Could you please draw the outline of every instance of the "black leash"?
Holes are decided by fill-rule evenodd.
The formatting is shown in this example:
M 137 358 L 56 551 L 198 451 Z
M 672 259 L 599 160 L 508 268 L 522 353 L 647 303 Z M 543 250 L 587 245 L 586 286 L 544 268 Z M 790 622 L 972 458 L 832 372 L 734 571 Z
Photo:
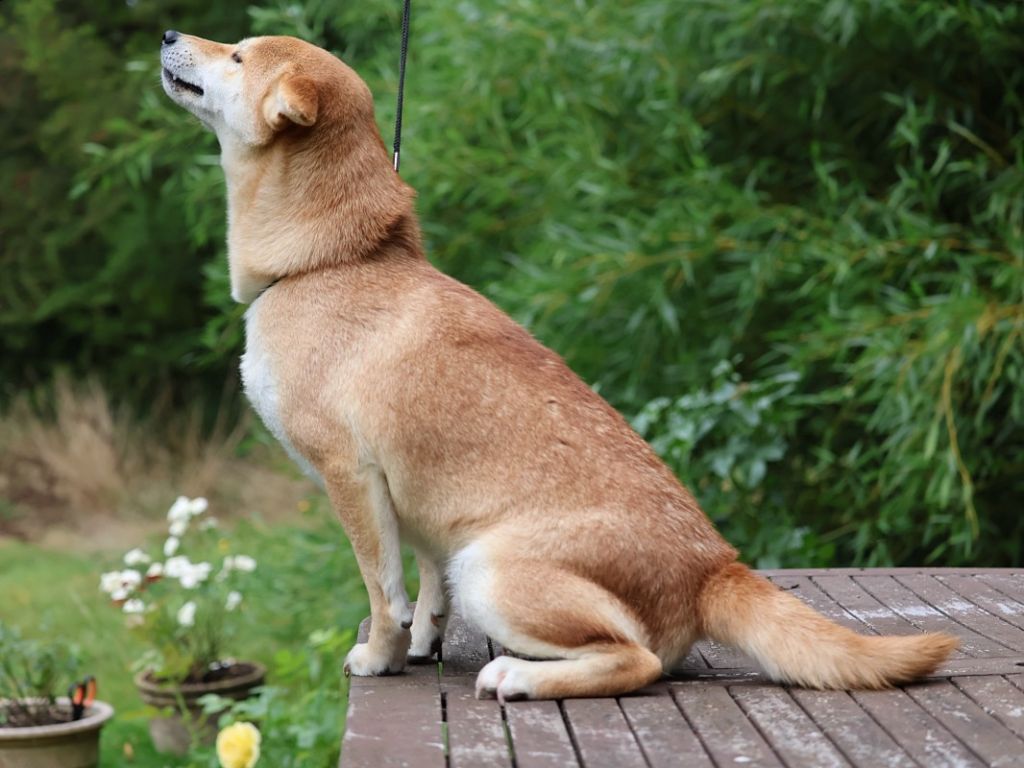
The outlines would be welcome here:
M 401 48 L 398 89 L 393 151 L 393 161 L 396 172 L 399 168 L 402 119 L 404 86 L 407 52 L 408 48 L 409 28 L 411 0 L 405 0 L 403 13 L 401 39 Z

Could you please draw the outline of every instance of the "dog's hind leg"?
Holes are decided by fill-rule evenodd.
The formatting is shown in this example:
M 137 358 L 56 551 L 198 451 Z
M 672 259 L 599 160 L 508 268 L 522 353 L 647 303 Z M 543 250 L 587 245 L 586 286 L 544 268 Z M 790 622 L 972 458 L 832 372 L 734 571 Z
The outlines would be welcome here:
M 457 555 L 451 566 L 452 596 L 462 616 L 506 647 L 517 653 L 551 660 L 531 660 L 502 656 L 490 662 L 479 673 L 476 686 L 477 695 L 495 695 L 501 700 L 607 696 L 632 691 L 658 679 L 663 673 L 662 661 L 649 649 L 645 631 L 639 622 L 616 596 L 597 584 L 553 563 L 520 558 L 490 558 L 480 545 L 471 545 Z
M 414 664 L 431 662 L 440 651 L 448 614 L 447 599 L 443 575 L 434 558 L 416 548 L 416 557 L 420 580 L 420 585 L 412 625 L 412 639 L 408 657 L 409 662 Z
M 559 699 L 564 698 L 613 696 L 633 691 L 658 679 L 663 672 L 660 660 L 650 651 L 637 644 L 595 644 L 572 650 L 580 656 L 571 659 L 553 660 L 527 660 L 509 656 L 501 656 L 488 663 L 479 673 L 476 683 L 476 697 L 495 696 L 502 702 L 523 699 Z

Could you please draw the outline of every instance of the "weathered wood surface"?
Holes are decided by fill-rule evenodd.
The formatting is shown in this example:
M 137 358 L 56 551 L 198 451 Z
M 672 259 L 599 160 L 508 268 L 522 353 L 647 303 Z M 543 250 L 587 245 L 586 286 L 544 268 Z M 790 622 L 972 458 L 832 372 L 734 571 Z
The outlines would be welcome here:
M 473 698 L 475 674 L 486 661 L 505 651 L 454 616 L 446 634 L 443 663 L 413 668 L 398 677 L 352 678 L 347 725 L 342 748 L 341 767 L 409 766 L 413 768 L 453 768 L 489 766 L 516 768 L 668 766 L 1024 766 L 1024 570 L 986 569 L 832 569 L 764 572 L 777 584 L 840 623 L 864 634 L 946 631 L 961 637 L 963 648 L 928 681 L 885 692 L 809 691 L 770 684 L 750 659 L 709 642 L 699 644 L 677 672 L 635 694 L 616 698 L 498 704 Z

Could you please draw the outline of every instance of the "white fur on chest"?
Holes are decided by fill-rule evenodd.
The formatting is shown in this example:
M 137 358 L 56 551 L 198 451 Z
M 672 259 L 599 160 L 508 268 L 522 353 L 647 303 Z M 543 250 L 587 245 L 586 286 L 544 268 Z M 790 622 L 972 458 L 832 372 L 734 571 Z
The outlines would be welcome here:
M 297 451 L 289 439 L 280 415 L 280 392 L 278 379 L 275 375 L 275 366 L 281 367 L 284 361 L 274 360 L 263 342 L 259 329 L 258 315 L 260 300 L 256 299 L 245 314 L 246 330 L 246 350 L 241 359 L 240 371 L 245 393 L 266 427 L 282 445 L 288 454 L 298 465 L 301 471 L 323 487 L 323 480 L 311 463 Z

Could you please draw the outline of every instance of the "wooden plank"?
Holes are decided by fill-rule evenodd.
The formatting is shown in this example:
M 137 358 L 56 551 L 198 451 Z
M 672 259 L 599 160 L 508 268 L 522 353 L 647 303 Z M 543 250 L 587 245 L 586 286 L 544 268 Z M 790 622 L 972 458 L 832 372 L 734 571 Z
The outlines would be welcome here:
M 1006 675 L 1015 674 L 1024 665 L 1013 657 L 978 658 L 962 656 L 958 658 L 953 658 L 939 665 L 930 678 L 941 678 L 957 676 Z M 678 684 L 686 680 L 697 680 L 722 684 L 735 684 L 741 682 L 755 684 L 770 681 L 764 671 L 754 667 L 724 668 L 701 670 L 686 670 L 678 672 L 681 681 L 669 678 L 664 681 L 669 684 Z
M 866 591 L 849 576 L 840 576 L 828 574 L 814 577 L 813 582 L 848 611 L 880 634 L 888 634 L 903 635 L 918 634 L 919 630 L 911 623 L 888 607 L 879 602 L 876 598 Z M 956 651 L 950 658 L 961 658 L 966 655 L 961 651 Z
M 861 621 L 821 590 L 809 577 L 803 576 L 790 577 L 786 576 L 774 576 L 772 581 L 801 599 L 816 610 L 837 623 L 861 634 L 877 634 L 873 628 Z
M 997 720 L 986 713 L 948 680 L 907 687 L 907 693 L 932 714 L 951 732 L 992 768 L 1024 767 L 1024 742 Z
M 654 768 L 676 768 L 681 765 L 691 768 L 712 768 L 713 763 L 697 737 L 683 718 L 681 713 L 669 695 L 622 697 L 618 702 L 649 764 Z
M 882 691 L 855 691 L 850 694 L 876 722 L 917 762 L 929 768 L 965 768 L 980 767 L 984 765 L 971 751 L 901 689 Z
M 352 676 L 349 681 L 350 689 L 378 689 L 382 690 L 406 687 L 425 687 L 439 691 L 438 667 L 436 663 L 428 665 L 408 665 L 402 673 L 392 675 L 376 676 Z
M 694 648 L 706 662 L 709 668 L 734 668 L 757 667 L 756 663 L 750 657 L 735 649 L 712 640 L 703 640 L 695 644 Z
M 477 700 L 471 690 L 446 693 L 445 698 L 449 757 L 452 768 L 502 768 L 512 765 L 501 709 L 495 700 Z
M 1022 690 L 1024 690 L 1024 674 L 1015 674 L 1011 675 L 1007 675 L 1006 678 L 1007 680 L 1015 685 Z
M 1020 602 L 1024 602 L 1024 571 L 1012 573 L 1004 573 L 996 574 L 981 572 L 978 577 L 987 584 L 995 589 Z
M 515 762 L 518 768 L 576 768 L 580 765 L 557 703 L 553 701 L 524 701 L 506 703 L 505 713 L 510 735 L 512 739 Z
M 793 689 L 789 692 L 794 699 L 853 764 L 868 766 L 884 766 L 888 768 L 912 768 L 917 765 L 910 757 L 867 712 L 865 712 L 847 691 L 815 691 L 804 689 Z
M 988 675 L 1011 675 L 1017 672 L 1024 665 L 1014 657 L 1001 658 L 997 657 L 985 659 L 977 658 L 952 659 L 942 664 L 931 677 L 942 677 Z
M 1018 601 L 995 589 L 976 577 L 958 575 L 938 576 L 940 581 L 958 594 L 1003 620 L 1020 628 L 1024 629 L 1024 603 Z
M 791 697 L 787 691 L 781 687 L 768 685 L 749 685 L 729 688 L 733 697 L 784 762 L 789 765 L 805 765 L 820 768 L 840 768 L 851 765 L 821 731 L 815 723 Z
M 1009 648 L 976 632 L 929 604 L 927 598 L 891 576 L 864 576 L 855 578 L 856 582 L 882 603 L 920 629 L 929 632 L 943 632 L 956 635 L 961 641 L 961 650 L 964 654 L 975 657 L 1004 656 Z M 908 578 L 932 581 L 932 576 L 915 576 Z
M 962 677 L 953 678 L 952 682 L 984 710 L 1002 723 L 1019 737 L 1024 737 L 1024 691 L 1013 684 L 1006 677 L 996 676 Z
M 899 581 L 904 584 L 916 594 L 954 620 L 978 634 L 990 638 L 1004 648 L 1024 652 L 1024 630 L 1011 624 L 968 601 L 935 578 L 929 576 L 912 575 L 899 577 Z
M 688 675 L 699 671 L 709 669 L 708 665 L 696 647 L 693 647 L 685 658 L 674 665 L 671 674 Z
M 757 571 L 766 577 L 783 576 L 808 576 L 813 577 L 826 574 L 840 576 L 873 575 L 901 575 L 915 573 L 934 575 L 939 574 L 983 575 L 1004 576 L 1024 578 L 1024 569 L 1016 568 L 978 568 L 972 567 L 950 568 L 928 567 L 874 568 L 847 568 L 775 569 L 766 569 Z
M 781 762 L 764 739 L 753 726 L 724 686 L 699 683 L 689 683 L 670 687 L 673 697 L 688 721 L 698 734 L 703 744 L 716 764 L 720 766 L 725 765 L 752 764 L 758 766 L 782 766 Z
M 450 616 L 447 626 L 443 643 L 442 677 L 446 678 L 466 675 L 475 676 L 490 659 L 490 653 L 486 636 L 482 632 L 468 624 L 462 617 L 456 614 Z
M 439 688 L 415 685 L 402 686 L 352 687 L 349 692 L 349 704 L 340 763 L 341 768 L 364 768 L 370 766 L 385 768 L 404 766 L 412 768 L 443 768 L 446 764 L 442 730 L 442 708 Z M 372 680 L 398 679 L 392 678 L 368 678 Z
M 647 765 L 640 747 L 615 699 L 603 698 L 599 699 L 566 699 L 561 705 L 582 763 L 587 768 L 643 768 Z

